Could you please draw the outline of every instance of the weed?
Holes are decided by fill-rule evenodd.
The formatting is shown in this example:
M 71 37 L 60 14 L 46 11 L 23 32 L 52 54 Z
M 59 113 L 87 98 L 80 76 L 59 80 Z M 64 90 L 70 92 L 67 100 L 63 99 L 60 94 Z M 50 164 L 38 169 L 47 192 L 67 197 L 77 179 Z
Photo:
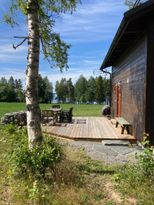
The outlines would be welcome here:
M 96 174 L 104 175 L 107 174 L 113 174 L 114 172 L 113 168 L 110 165 L 110 167 L 106 165 L 102 165 L 104 164 L 99 161 L 93 160 L 89 158 L 87 158 L 86 162 L 82 164 L 80 162 L 79 166 L 79 170 L 85 173 L 86 174 L 93 174 L 91 173 Z
M 47 170 L 53 168 L 56 163 L 59 162 L 62 154 L 60 146 L 59 146 L 53 138 L 45 136 L 41 146 L 35 146 L 31 151 L 28 147 L 28 138 L 25 131 L 23 130 L 17 129 L 13 129 L 13 127 L 9 125 L 10 126 L 6 126 L 6 129 L 11 135 L 10 139 L 11 143 L 10 150 L 7 156 L 6 157 L 10 166 L 10 170 L 13 175 L 17 177 L 24 178 L 30 178 L 34 179 L 32 180 L 45 178 L 45 176 L 47 172 Z
M 131 198 L 137 199 L 139 205 L 140 203 L 140 205 L 149 204 L 147 205 L 153 204 L 154 198 L 154 196 L 151 194 L 154 189 L 154 182 L 152 178 L 153 177 L 147 177 L 147 175 L 145 175 L 140 165 L 140 161 L 138 164 L 134 165 L 126 164 L 128 165 L 122 166 L 118 171 L 117 169 L 117 173 L 112 176 L 112 180 L 114 180 L 116 187 L 122 193 L 124 197 L 128 196 Z
M 137 157 L 139 161 L 139 167 L 144 176 L 149 178 L 149 179 L 154 181 L 154 147 L 150 145 L 149 141 L 147 140 L 147 136 L 146 136 L 143 142 L 144 149 L 143 153 L 138 156 Z
M 89 196 L 86 194 L 81 194 L 80 197 L 81 205 L 88 205 L 89 203 Z
M 114 205 L 116 204 L 111 201 L 107 201 L 105 205 Z
M 95 195 L 94 198 L 96 201 L 99 201 L 103 199 L 105 197 L 101 194 L 103 193 L 99 193 Z

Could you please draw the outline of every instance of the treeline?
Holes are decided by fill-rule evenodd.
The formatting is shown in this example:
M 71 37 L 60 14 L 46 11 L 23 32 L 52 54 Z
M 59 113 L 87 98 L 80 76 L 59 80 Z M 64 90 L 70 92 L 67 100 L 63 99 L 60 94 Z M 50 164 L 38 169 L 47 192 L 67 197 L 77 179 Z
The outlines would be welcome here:
M 24 102 L 25 100 L 25 93 L 23 85 L 21 79 L 15 79 L 11 76 L 8 80 L 4 77 L 3 76 L 0 80 L 0 102 Z M 39 101 L 42 103 L 47 103 L 52 101 L 53 95 L 53 88 L 52 83 L 47 79 L 49 78 L 45 77 L 44 78 L 40 75 L 39 74 L 38 85 L 38 89 Z
M 11 76 L 8 81 L 6 78 L 2 77 L 0 80 L 0 102 L 23 102 L 25 100 L 24 97 L 24 93 L 21 79 L 15 79 Z
M 62 78 L 61 80 L 56 82 L 55 89 L 57 96 L 58 103 L 59 102 L 67 103 L 65 102 L 72 103 L 76 102 L 79 103 L 92 103 L 96 102 L 100 104 L 101 103 L 103 103 L 107 98 L 109 101 L 110 93 L 110 80 L 102 77 L 102 76 L 97 77 L 95 78 L 91 76 L 89 79 L 87 79 L 82 75 L 81 75 L 75 84 L 73 84 L 71 78 L 68 81 L 66 78 Z
M 47 77 L 47 76 L 43 78 L 40 74 L 39 76 L 38 83 L 38 90 L 39 102 L 44 103 L 51 103 L 53 98 L 53 86 L 52 84 Z
M 57 81 L 55 86 L 55 90 L 57 97 L 57 101 L 60 103 L 94 103 L 94 102 L 98 103 L 102 103 L 107 99 L 109 99 L 110 93 L 110 80 L 102 77 L 100 76 L 95 78 L 91 76 L 88 80 L 82 74 L 78 79 L 74 85 L 71 78 L 67 80 L 66 78 L 62 78 L 60 81 Z M 25 93 L 23 85 L 21 79 L 15 79 L 11 76 L 8 80 L 6 78 L 2 77 L 0 80 L 0 102 L 24 102 L 25 100 Z M 53 86 L 52 84 L 47 77 L 43 78 L 40 74 L 39 76 L 38 83 L 38 88 L 39 102 L 42 103 L 51 103 L 53 99 Z

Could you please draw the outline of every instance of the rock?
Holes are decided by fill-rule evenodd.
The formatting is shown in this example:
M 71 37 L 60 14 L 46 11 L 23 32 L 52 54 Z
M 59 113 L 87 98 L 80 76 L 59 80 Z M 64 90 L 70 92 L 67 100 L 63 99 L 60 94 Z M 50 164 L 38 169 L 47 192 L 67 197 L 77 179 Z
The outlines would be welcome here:
M 26 113 L 25 111 L 20 111 L 18 112 L 6 113 L 4 116 L 1 120 L 2 123 L 4 124 L 8 124 L 10 123 L 15 124 L 21 126 L 23 126 L 27 124 L 27 120 Z

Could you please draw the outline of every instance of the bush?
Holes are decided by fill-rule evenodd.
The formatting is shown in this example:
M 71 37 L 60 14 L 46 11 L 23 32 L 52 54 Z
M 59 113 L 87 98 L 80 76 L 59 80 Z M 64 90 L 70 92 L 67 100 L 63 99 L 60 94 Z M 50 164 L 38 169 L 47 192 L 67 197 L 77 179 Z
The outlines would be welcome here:
M 154 181 L 154 147 L 150 145 L 149 141 L 145 138 L 144 142 L 142 143 L 144 147 L 144 149 L 142 153 L 138 154 L 136 154 L 137 162 L 136 164 L 127 164 L 121 168 L 119 172 L 114 176 L 115 181 L 119 181 L 119 179 L 124 178 L 131 183 L 140 183 L 146 180 L 153 181 Z
M 14 204 L 35 204 L 39 205 L 44 204 L 51 204 L 53 199 L 58 205 L 57 198 L 57 192 L 61 189 L 69 189 L 75 186 L 74 190 L 75 189 L 83 184 L 83 180 L 80 175 L 78 168 L 75 163 L 68 159 L 63 152 L 61 147 L 53 138 L 48 136 L 44 136 L 42 144 L 39 148 L 39 146 L 30 151 L 28 148 L 28 140 L 27 133 L 26 129 L 20 129 L 11 124 L 4 127 L 4 125 L 0 130 L 2 146 L 3 150 L 0 156 L 1 162 L 5 165 L 5 169 L 1 166 L 0 173 L 2 172 L 4 177 L 4 182 L 0 178 L 0 182 L 4 183 L 0 187 L 8 189 L 9 199 L 5 199 L 5 196 L 2 197 L 9 203 Z M 1 198 L 0 203 L 1 205 Z
M 13 126 L 10 125 L 6 127 L 7 132 L 12 135 L 10 135 L 11 145 L 9 154 L 7 156 L 8 161 L 10 165 L 10 169 L 11 173 L 12 174 L 17 177 L 26 178 L 32 178 L 33 180 L 37 179 L 37 180 L 45 178 L 47 171 L 55 166 L 57 162 L 59 162 L 61 158 L 62 154 L 61 148 L 60 146 L 52 137 L 44 136 L 42 144 L 39 146 L 35 146 L 31 151 L 28 147 L 28 139 L 27 135 L 26 130 L 22 130 L 17 128 L 13 130 Z
M 138 156 L 139 162 L 139 167 L 144 176 L 145 176 L 151 179 L 152 180 L 154 180 L 154 147 L 150 145 L 149 141 L 148 141 L 146 137 L 143 143 L 144 149 L 143 153 Z

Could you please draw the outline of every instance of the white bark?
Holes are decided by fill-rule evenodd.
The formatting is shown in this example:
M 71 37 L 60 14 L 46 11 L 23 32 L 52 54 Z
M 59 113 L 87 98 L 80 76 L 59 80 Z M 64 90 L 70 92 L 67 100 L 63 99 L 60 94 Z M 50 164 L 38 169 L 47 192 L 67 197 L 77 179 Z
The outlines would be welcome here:
M 42 134 L 40 122 L 40 110 L 38 100 L 38 82 L 39 62 L 40 45 L 39 36 L 39 28 L 38 9 L 37 0 L 28 0 L 28 52 L 28 62 L 26 74 L 26 97 L 27 117 L 27 125 L 29 144 L 29 148 L 33 148 L 34 147 L 36 143 L 40 143 L 42 140 Z

